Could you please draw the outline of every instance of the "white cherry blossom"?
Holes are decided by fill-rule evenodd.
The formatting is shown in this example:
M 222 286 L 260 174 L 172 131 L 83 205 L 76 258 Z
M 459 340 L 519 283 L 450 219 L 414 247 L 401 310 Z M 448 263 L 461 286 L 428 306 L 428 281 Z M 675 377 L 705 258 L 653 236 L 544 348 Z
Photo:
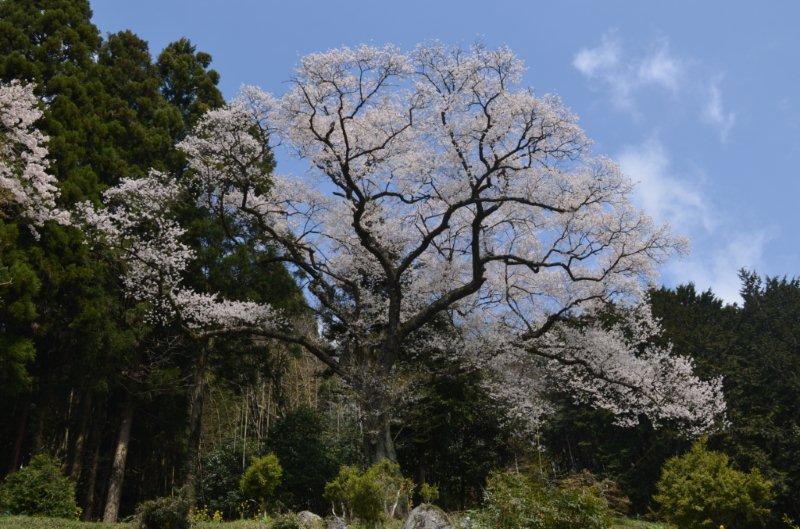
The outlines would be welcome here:
M 56 178 L 47 172 L 48 166 L 46 143 L 48 139 L 36 126 L 36 122 L 42 117 L 39 101 L 33 91 L 33 85 L 27 84 L 15 80 L 8 83 L 0 83 L 0 215 L 24 219 L 36 235 L 36 229 L 51 220 L 63 224 L 69 224 L 69 214 L 57 207 L 58 190 Z

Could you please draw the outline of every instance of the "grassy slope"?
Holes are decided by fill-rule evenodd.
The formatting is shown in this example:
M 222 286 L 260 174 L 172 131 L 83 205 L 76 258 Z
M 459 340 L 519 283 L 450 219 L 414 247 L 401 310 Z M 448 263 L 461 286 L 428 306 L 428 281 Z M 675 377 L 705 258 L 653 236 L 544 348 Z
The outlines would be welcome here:
M 134 525 L 130 523 L 107 524 L 96 522 L 83 522 L 63 519 L 19 516 L 0 516 L 0 529 L 135 529 Z M 193 529 L 267 529 L 267 525 L 254 521 L 241 520 L 232 522 L 220 523 L 202 523 L 195 525 Z M 634 520 L 619 520 L 611 529 L 670 529 L 668 525 Z

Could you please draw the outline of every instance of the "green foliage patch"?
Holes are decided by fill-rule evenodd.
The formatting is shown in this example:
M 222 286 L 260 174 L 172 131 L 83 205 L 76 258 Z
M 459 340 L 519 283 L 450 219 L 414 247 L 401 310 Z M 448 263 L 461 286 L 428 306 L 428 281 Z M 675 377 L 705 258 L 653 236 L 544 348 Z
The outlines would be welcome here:
M 61 473 L 59 461 L 52 457 L 44 454 L 40 454 L 33 457 L 28 465 L 13 473 L 8 475 L 0 488 L 0 512 L 74 519 L 78 517 L 80 511 L 75 502 L 75 491 L 74 484 Z
M 325 484 L 335 476 L 338 466 L 323 440 L 324 432 L 319 415 L 310 408 L 302 407 L 285 416 L 277 423 L 272 431 L 269 447 L 277 456 L 283 470 L 282 481 L 276 492 L 283 506 L 295 511 L 308 510 L 315 512 L 323 512 L 328 505 L 323 498 Z
M 612 523 L 611 510 L 597 487 L 584 485 L 578 481 L 564 482 L 552 482 L 538 475 L 507 471 L 493 473 L 489 478 L 485 492 L 485 504 L 474 516 L 475 527 L 491 529 L 575 529 L 608 529 Z
M 381 523 L 392 519 L 398 509 L 408 505 L 414 482 L 403 476 L 397 463 L 384 459 L 363 471 L 353 466 L 343 466 L 337 476 L 325 486 L 325 496 L 333 505 L 334 514 L 351 520 L 356 520 L 369 527 L 376 527 Z
M 206 454 L 202 461 L 201 468 L 202 470 L 197 493 L 198 504 L 206 507 L 211 512 L 220 511 L 227 520 L 239 517 L 245 504 L 245 498 L 238 485 L 242 474 L 242 458 L 235 441 L 231 440 L 222 443 Z
M 715 529 L 723 525 L 726 529 L 742 529 L 761 526 L 761 522 L 770 514 L 769 505 L 772 497 L 771 484 L 756 470 L 746 473 L 730 467 L 728 455 L 708 450 L 704 442 L 697 442 L 687 454 L 669 459 L 664 466 L 654 499 L 661 505 L 661 513 L 666 519 L 675 523 L 682 529 Z
M 176 495 L 163 497 L 141 503 L 137 508 L 136 517 L 138 529 L 188 529 L 190 525 L 189 520 L 189 514 L 191 503 L 188 497 L 183 492 Z
M 273 493 L 280 483 L 282 478 L 283 470 L 277 457 L 273 454 L 266 454 L 268 455 L 254 458 L 251 463 L 242 476 L 240 482 L 240 489 L 246 498 L 258 504 L 262 511 L 266 511 L 268 501 L 273 499 Z

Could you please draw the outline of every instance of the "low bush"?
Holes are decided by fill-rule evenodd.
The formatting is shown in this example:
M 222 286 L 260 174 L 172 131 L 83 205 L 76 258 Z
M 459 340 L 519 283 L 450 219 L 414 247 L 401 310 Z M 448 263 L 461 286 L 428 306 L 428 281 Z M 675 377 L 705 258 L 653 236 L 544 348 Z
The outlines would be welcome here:
M 326 484 L 324 495 L 331 502 L 333 514 L 352 521 L 355 517 L 368 523 L 373 522 L 378 523 L 382 518 L 382 504 L 379 490 L 376 484 L 370 483 L 363 478 L 363 474 L 355 466 L 343 466 L 336 477 Z
M 512 472 L 495 472 L 490 475 L 485 492 L 485 503 L 483 508 L 472 516 L 474 520 L 471 526 L 495 529 L 575 529 L 605 529 L 610 527 L 612 518 L 610 508 L 596 485 L 586 485 L 579 480 L 572 480 L 553 482 L 538 476 Z
M 760 526 L 762 521 L 768 516 L 771 499 L 771 484 L 756 470 L 746 473 L 731 467 L 728 457 L 722 453 L 708 450 L 702 441 L 694 444 L 688 453 L 673 458 L 665 462 L 654 499 L 659 503 L 663 517 L 683 529 L 715 529 L 723 525 L 726 529 L 742 529 Z
M 421 498 L 424 503 L 432 503 L 436 501 L 439 497 L 439 490 L 437 485 L 433 485 L 426 482 L 421 484 L 419 493 Z
M 247 499 L 258 504 L 262 512 L 266 512 L 268 502 L 272 497 L 275 490 L 281 482 L 282 472 L 282 468 L 278 459 L 274 454 L 266 454 L 268 455 L 254 458 L 251 463 L 242 476 L 240 482 L 240 489 Z
M 351 520 L 357 520 L 369 527 L 374 527 L 407 509 L 414 483 L 409 479 L 403 477 L 397 463 L 384 459 L 362 472 L 351 466 L 343 466 L 336 477 L 325 486 L 325 497 L 333 504 L 333 514 Z
M 191 501 L 186 493 L 182 492 L 175 495 L 163 497 L 143 502 L 137 507 L 135 516 L 137 527 L 141 529 L 188 529 L 190 525 L 190 513 Z
M 78 518 L 80 511 L 75 502 L 75 492 L 74 483 L 61 473 L 60 464 L 55 458 L 44 454 L 33 456 L 28 465 L 8 475 L 0 487 L 0 512 L 11 514 L 22 514 L 74 519 Z
M 629 514 L 631 509 L 631 504 L 630 500 L 621 490 L 617 482 L 611 479 L 605 477 L 601 478 L 586 470 L 573 474 L 561 480 L 561 485 L 569 488 L 586 487 L 595 488 L 606 501 L 613 512 L 620 516 L 625 516 Z
M 296 514 L 288 514 L 282 515 L 273 519 L 270 525 L 270 529 L 301 529 Z
M 203 457 L 201 467 L 199 485 L 197 492 L 197 500 L 199 504 L 207 507 L 209 513 L 220 512 L 225 519 L 234 519 L 243 515 L 246 505 L 245 499 L 239 487 L 239 483 L 242 475 L 242 466 L 241 445 L 237 446 L 234 441 L 228 441 L 219 445 Z

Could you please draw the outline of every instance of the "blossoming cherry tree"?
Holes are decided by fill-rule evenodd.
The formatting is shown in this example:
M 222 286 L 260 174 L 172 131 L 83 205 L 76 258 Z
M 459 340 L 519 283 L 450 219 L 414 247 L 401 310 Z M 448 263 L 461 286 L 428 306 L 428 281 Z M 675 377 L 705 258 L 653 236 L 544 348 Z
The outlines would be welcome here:
M 708 429 L 724 410 L 720 380 L 702 381 L 693 375 L 691 361 L 651 342 L 661 332 L 642 300 L 659 264 L 685 245 L 631 203 L 632 182 L 607 158 L 595 155 L 575 116 L 554 96 L 538 96 L 520 85 L 524 64 L 507 49 L 450 49 L 434 43 L 405 53 L 391 46 L 336 49 L 303 57 L 287 92 L 278 99 L 249 86 L 230 105 L 206 113 L 190 136 L 177 146 L 188 156 L 189 175 L 178 181 L 155 173 L 143 181 L 125 181 L 106 198 L 125 197 L 112 208 L 86 211 L 91 224 L 128 249 L 130 289 L 169 317 L 179 317 L 199 333 L 246 332 L 300 345 L 344 379 L 358 394 L 373 458 L 394 457 L 391 431 L 399 367 L 413 370 L 420 355 L 452 354 L 485 368 L 490 389 L 528 417 L 537 418 L 546 407 L 546 394 L 556 388 L 615 413 L 623 424 L 646 414 L 655 422 L 680 421 L 692 432 Z M 191 254 L 181 240 L 182 228 L 167 217 L 181 185 L 202 189 L 200 201 L 220 222 L 231 241 L 247 245 L 266 260 L 281 260 L 299 275 L 320 332 L 311 333 L 274 309 L 245 301 L 228 301 L 182 287 L 181 274 Z M 301 176 L 271 175 L 270 141 L 296 154 L 310 169 Z M 613 304 L 616 318 L 600 317 Z

